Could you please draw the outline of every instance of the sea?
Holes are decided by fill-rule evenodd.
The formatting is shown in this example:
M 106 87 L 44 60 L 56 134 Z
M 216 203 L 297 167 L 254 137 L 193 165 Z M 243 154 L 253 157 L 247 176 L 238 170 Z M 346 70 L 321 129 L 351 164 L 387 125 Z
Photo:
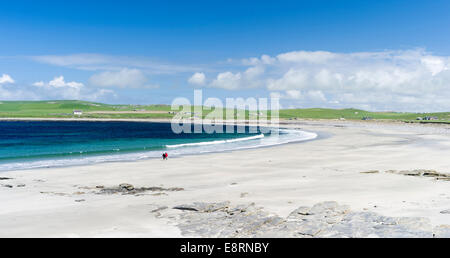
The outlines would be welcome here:
M 234 133 L 211 133 L 204 130 L 200 133 L 174 133 L 170 123 L 147 122 L 79 121 L 0 121 L 0 171 L 83 165 L 105 162 L 128 161 L 159 158 L 167 151 L 169 158 L 187 155 L 255 148 L 311 140 L 317 137 L 316 133 L 304 131 L 272 128 L 271 130 L 246 126 L 235 126 Z

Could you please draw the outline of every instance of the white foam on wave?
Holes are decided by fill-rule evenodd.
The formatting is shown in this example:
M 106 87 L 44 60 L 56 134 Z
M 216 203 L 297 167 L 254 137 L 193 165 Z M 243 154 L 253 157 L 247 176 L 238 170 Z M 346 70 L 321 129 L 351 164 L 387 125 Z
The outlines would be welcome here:
M 249 137 L 241 138 L 226 140 L 211 141 L 205 142 L 192 143 L 173 145 L 166 145 L 167 148 L 176 148 L 194 146 L 198 146 L 213 145 L 220 144 L 237 142 L 246 141 L 264 138 L 265 137 L 264 134 L 260 134 L 262 135 L 253 136 Z
M 265 147 L 297 142 L 312 140 L 318 137 L 316 133 L 290 129 L 281 129 L 277 133 L 266 136 L 264 134 L 248 137 L 226 140 L 171 145 L 166 146 L 171 157 L 175 157 L 185 155 L 200 154 L 216 152 L 230 151 Z M 33 161 L 28 161 L 0 164 L 0 171 L 20 170 L 42 168 L 57 167 L 74 166 L 91 164 L 109 162 L 142 160 L 152 158 L 159 158 L 162 151 L 145 151 L 133 153 L 101 155 L 72 158 L 48 159 Z

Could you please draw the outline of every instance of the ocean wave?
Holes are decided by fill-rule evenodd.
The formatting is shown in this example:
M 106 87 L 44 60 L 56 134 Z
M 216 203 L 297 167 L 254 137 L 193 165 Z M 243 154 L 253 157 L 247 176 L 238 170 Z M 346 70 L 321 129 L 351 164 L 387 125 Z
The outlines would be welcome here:
M 175 148 L 186 147 L 199 146 L 212 145 L 237 142 L 252 140 L 259 139 L 266 137 L 262 134 L 260 135 L 242 138 L 232 139 L 228 140 L 210 141 L 194 143 L 190 143 L 173 145 L 166 145 L 167 148 Z

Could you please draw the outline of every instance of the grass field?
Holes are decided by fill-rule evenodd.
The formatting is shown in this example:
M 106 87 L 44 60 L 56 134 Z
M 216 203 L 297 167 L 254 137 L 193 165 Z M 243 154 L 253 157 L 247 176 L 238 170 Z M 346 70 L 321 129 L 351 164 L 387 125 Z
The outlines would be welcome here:
M 174 115 L 169 105 L 113 105 L 82 101 L 0 101 L 0 118 L 71 118 L 75 117 L 88 118 L 103 118 L 124 119 L 137 118 L 141 119 L 162 118 L 172 118 Z M 290 109 L 280 110 L 279 115 L 281 119 L 334 119 L 361 120 L 364 118 L 379 120 L 393 120 L 409 122 L 434 123 L 450 123 L 450 112 L 434 113 L 414 113 L 392 112 L 371 112 L 355 109 L 331 109 L 314 108 L 310 109 Z M 246 119 L 253 119 L 257 118 L 257 112 L 252 112 L 246 111 L 245 114 Z M 436 117 L 438 120 L 426 121 L 418 121 L 416 117 Z M 78 116 L 73 114 L 73 110 L 81 110 L 84 115 Z M 207 116 L 210 110 L 205 108 L 203 112 L 203 117 Z M 194 112 L 193 107 L 191 112 Z M 194 114 L 187 114 L 190 116 Z
M 342 118 L 350 120 L 361 120 L 365 118 L 380 120 L 390 120 L 426 122 L 450 122 L 450 112 L 434 113 L 417 113 L 395 112 L 371 112 L 362 110 L 354 109 L 328 109 L 314 108 L 312 109 L 298 109 L 280 110 L 280 118 L 299 118 L 322 119 L 338 119 Z M 419 117 L 436 117 L 438 120 L 425 121 L 421 121 L 415 120 Z
M 112 105 L 82 101 L 2 101 L 0 105 L 0 117 L 5 118 L 56 118 L 79 117 L 73 115 L 73 110 L 81 110 L 84 114 L 80 117 L 89 118 L 149 118 L 172 117 L 168 112 L 170 111 L 170 106 L 164 105 L 150 105 L 146 106 L 134 105 Z M 100 114 L 89 114 L 89 112 L 94 112 L 96 111 L 128 111 L 131 113 L 123 114 Z M 137 110 L 156 111 L 167 111 L 167 113 L 143 114 L 137 112 L 134 115 L 132 112 Z

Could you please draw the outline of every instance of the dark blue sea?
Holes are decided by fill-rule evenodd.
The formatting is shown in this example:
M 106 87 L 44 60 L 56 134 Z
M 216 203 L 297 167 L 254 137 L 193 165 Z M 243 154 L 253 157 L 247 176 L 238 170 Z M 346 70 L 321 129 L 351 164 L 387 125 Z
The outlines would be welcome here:
M 102 162 L 115 161 L 127 161 L 161 157 L 162 152 L 168 152 L 170 157 L 174 157 L 182 155 L 222 151 L 228 151 L 245 148 L 252 148 L 315 138 L 315 134 L 300 131 L 284 130 L 274 138 L 271 133 L 263 133 L 257 128 L 242 128 L 235 127 L 234 133 L 185 133 L 177 134 L 173 132 L 170 123 L 136 122 L 107 122 L 59 121 L 0 121 L 0 171 L 61 166 L 79 165 Z M 239 134 L 238 131 L 245 131 Z

